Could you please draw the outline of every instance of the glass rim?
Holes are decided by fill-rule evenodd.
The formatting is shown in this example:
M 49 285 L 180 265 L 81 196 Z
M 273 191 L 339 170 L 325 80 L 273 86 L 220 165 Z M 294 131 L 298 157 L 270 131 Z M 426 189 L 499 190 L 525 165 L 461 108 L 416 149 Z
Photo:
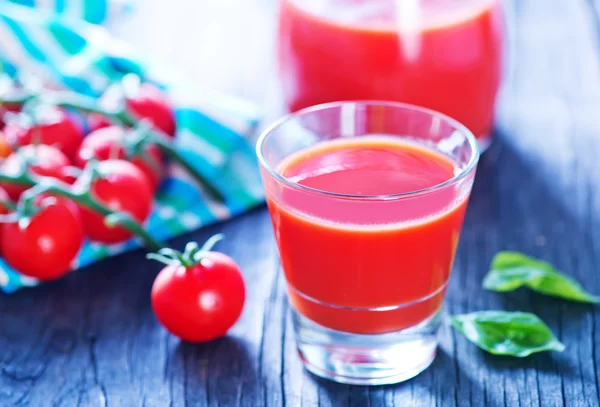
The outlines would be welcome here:
M 319 104 L 286 114 L 272 123 L 261 132 L 256 145 L 256 153 L 260 165 L 277 181 L 287 186 L 301 191 L 343 199 L 370 200 L 391 200 L 408 197 L 431 193 L 456 183 L 464 178 L 475 169 L 480 156 L 480 150 L 476 139 L 472 132 L 461 123 L 449 116 L 435 110 L 407 103 L 390 101 L 366 100 L 347 100 Z M 362 195 L 331 192 L 303 185 L 293 181 L 281 174 L 272 166 L 268 163 L 263 153 L 265 142 L 274 131 L 287 123 L 299 117 L 316 112 L 341 107 L 346 105 L 365 106 L 380 106 L 416 112 L 439 118 L 451 126 L 465 136 L 473 153 L 465 166 L 451 178 L 442 182 L 426 188 L 400 193 L 377 195 Z

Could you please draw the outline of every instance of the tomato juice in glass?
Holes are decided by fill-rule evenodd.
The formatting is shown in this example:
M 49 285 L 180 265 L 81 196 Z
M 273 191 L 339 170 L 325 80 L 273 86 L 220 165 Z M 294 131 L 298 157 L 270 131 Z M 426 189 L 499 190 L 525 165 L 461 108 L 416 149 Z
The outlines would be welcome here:
M 495 102 L 502 76 L 505 29 L 502 8 L 499 0 L 281 0 L 279 19 L 278 50 L 279 69 L 285 102 L 291 111 L 322 103 L 346 100 L 387 100 L 404 102 L 430 108 L 453 117 L 471 130 L 482 146 L 487 146 L 492 131 Z
M 441 309 L 475 172 L 478 155 L 477 142 L 469 131 L 452 119 L 430 110 L 393 102 L 340 102 L 302 110 L 279 121 L 262 135 L 257 148 L 266 195 L 287 285 L 288 298 L 292 308 L 299 353 L 308 369 L 317 375 L 346 383 L 365 384 L 395 383 L 412 377 L 427 367 L 434 359 Z

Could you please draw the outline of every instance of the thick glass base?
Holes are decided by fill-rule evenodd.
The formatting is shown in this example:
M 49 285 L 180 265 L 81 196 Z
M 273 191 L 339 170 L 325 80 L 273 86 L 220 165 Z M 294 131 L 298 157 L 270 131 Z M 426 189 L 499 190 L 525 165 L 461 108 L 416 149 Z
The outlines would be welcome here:
M 333 330 L 317 324 L 296 312 L 292 311 L 299 355 L 308 371 L 320 377 L 342 383 L 361 385 L 381 385 L 398 383 L 412 378 L 427 368 L 434 360 L 438 342 L 437 333 L 441 320 L 441 310 L 430 318 L 413 327 L 389 333 L 368 335 L 350 333 Z M 372 318 L 377 318 L 376 311 Z

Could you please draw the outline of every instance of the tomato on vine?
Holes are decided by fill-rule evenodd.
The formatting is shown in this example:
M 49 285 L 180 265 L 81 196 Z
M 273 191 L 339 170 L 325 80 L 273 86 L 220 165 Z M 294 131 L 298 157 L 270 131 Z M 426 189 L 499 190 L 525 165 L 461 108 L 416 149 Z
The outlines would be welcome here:
M 96 168 L 97 178 L 92 181 L 91 188 L 91 196 L 112 210 L 129 214 L 138 222 L 143 223 L 148 217 L 151 210 L 153 198 L 152 189 L 146 176 L 138 167 L 127 161 L 114 159 L 98 162 Z M 131 233 L 121 226 L 110 226 L 105 223 L 103 216 L 85 207 L 81 207 L 82 218 L 85 230 L 90 239 L 101 243 L 110 244 L 121 242 L 127 240 L 132 237 Z M 74 188 L 81 187 L 83 182 L 81 178 L 75 183 Z
M 16 113 L 20 112 L 21 108 L 20 105 L 1 103 L 0 104 L 0 126 L 4 126 L 5 125 L 5 121 L 4 117 L 8 114 L 12 113 Z
M 4 188 L 0 187 L 0 202 L 10 202 L 10 199 L 7 193 L 4 189 Z M 5 215 L 9 213 L 10 212 L 10 208 L 3 204 L 0 204 L 0 215 Z M 2 228 L 0 224 L 0 243 L 2 239 L 1 237 L 2 235 Z
M 1 203 L 4 202 L 11 202 L 10 198 L 4 188 L 0 186 L 0 215 L 8 214 L 9 210 L 9 208 L 5 207 L 7 206 Z
M 0 106 L 0 112 L 3 114 L 8 112 L 13 113 L 19 113 L 21 110 L 21 105 L 16 103 L 1 103 Z
M 84 236 L 82 222 L 77 207 L 71 202 L 62 198 L 47 196 L 41 196 L 35 199 L 40 211 L 32 215 L 30 221 L 25 226 L 16 222 L 4 223 L 0 225 L 0 249 L 6 262 L 21 274 L 44 281 L 53 280 L 61 277 L 70 271 L 82 245 Z
M 195 242 L 188 243 L 183 254 L 171 249 L 162 249 L 156 254 L 148 254 L 148 258 L 157 260 L 166 264 L 155 280 L 152 288 L 151 297 L 152 306 L 157 319 L 169 332 L 187 342 L 206 342 L 224 336 L 241 314 L 245 300 L 245 286 L 242 274 L 236 262 L 225 254 L 212 251 L 213 245 L 221 239 L 222 235 L 214 235 L 200 249 Z
M 18 113 L 20 109 L 21 108 L 17 108 L 10 106 L 8 106 L 4 104 L 0 104 L 0 128 L 4 128 L 5 123 L 6 125 L 6 120 L 3 118 L 8 115 L 6 114 L 14 113 Z
M 83 132 L 77 125 L 63 110 L 50 106 L 45 106 L 36 113 L 35 124 L 32 120 L 32 118 L 22 114 L 15 119 L 8 122 L 4 128 L 4 132 L 7 139 L 12 145 L 21 146 L 36 144 L 41 144 L 53 146 L 63 152 L 66 156 L 71 157 L 77 150 L 83 138 Z
M 50 146 L 41 144 L 39 145 L 28 145 L 21 148 L 16 152 L 12 153 L 0 166 L 0 170 L 3 174 L 15 176 L 19 175 L 24 165 L 28 164 L 28 170 L 32 173 L 41 176 L 55 178 L 67 183 L 71 183 L 74 179 L 68 174 L 67 169 L 70 165 L 69 159 L 59 150 Z M 20 196 L 28 187 L 8 182 L 3 182 L 2 185 L 12 200 L 18 200 Z
M 86 136 L 74 157 L 74 164 L 81 168 L 85 166 L 90 159 L 95 159 L 99 161 L 104 161 L 110 159 L 125 159 L 133 164 L 141 170 L 147 177 L 154 191 L 158 188 L 162 179 L 162 174 L 164 170 L 162 153 L 158 147 L 152 144 L 146 145 L 143 152 L 147 156 L 136 155 L 132 157 L 127 157 L 127 151 L 126 147 L 127 141 L 127 133 L 125 129 L 115 126 L 110 126 L 94 131 Z
M 87 118 L 87 124 L 88 132 L 91 133 L 104 128 L 112 126 L 112 124 L 106 117 L 99 113 L 90 113 Z
M 0 159 L 6 159 L 13 151 L 13 150 L 10 144 L 2 131 L 0 131 Z
M 124 98 L 127 109 L 139 119 L 148 119 L 159 129 L 170 136 L 174 136 L 176 129 L 176 122 L 171 104 L 166 94 L 155 85 L 147 83 L 138 83 L 132 88 L 128 88 L 124 95 L 120 94 Z M 87 123 L 90 133 L 113 125 L 109 119 L 103 115 L 98 113 L 92 113 L 88 115 Z M 116 96 L 110 95 L 112 99 Z
M 169 101 L 165 93 L 156 86 L 148 82 L 140 84 L 135 94 L 127 96 L 126 104 L 128 109 L 140 119 L 149 119 L 159 129 L 170 136 L 175 136 L 176 126 L 173 110 Z

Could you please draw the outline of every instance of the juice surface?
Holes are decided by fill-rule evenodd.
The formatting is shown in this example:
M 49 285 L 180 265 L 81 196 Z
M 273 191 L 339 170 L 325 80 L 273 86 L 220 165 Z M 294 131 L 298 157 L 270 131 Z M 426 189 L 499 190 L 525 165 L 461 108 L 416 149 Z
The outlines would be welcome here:
M 420 194 L 410 198 L 383 200 L 338 199 L 304 191 L 286 190 L 277 198 L 268 200 L 283 267 L 288 283 L 289 298 L 295 309 L 313 321 L 334 329 L 358 333 L 382 333 L 410 327 L 426 319 L 439 309 L 445 292 L 468 198 L 451 185 L 429 194 Z M 285 177 L 302 185 L 324 191 L 362 196 L 395 194 L 427 189 L 451 179 L 457 170 L 452 160 L 433 150 L 414 143 L 398 141 L 391 137 L 365 137 L 324 142 L 295 154 L 280 164 L 278 171 Z
M 504 28 L 500 0 L 282 0 L 280 15 L 278 55 L 284 95 L 289 108 L 293 111 L 316 104 L 344 100 L 392 100 L 424 106 L 449 115 L 465 125 L 478 137 L 489 136 L 493 122 L 494 106 L 502 75 Z

